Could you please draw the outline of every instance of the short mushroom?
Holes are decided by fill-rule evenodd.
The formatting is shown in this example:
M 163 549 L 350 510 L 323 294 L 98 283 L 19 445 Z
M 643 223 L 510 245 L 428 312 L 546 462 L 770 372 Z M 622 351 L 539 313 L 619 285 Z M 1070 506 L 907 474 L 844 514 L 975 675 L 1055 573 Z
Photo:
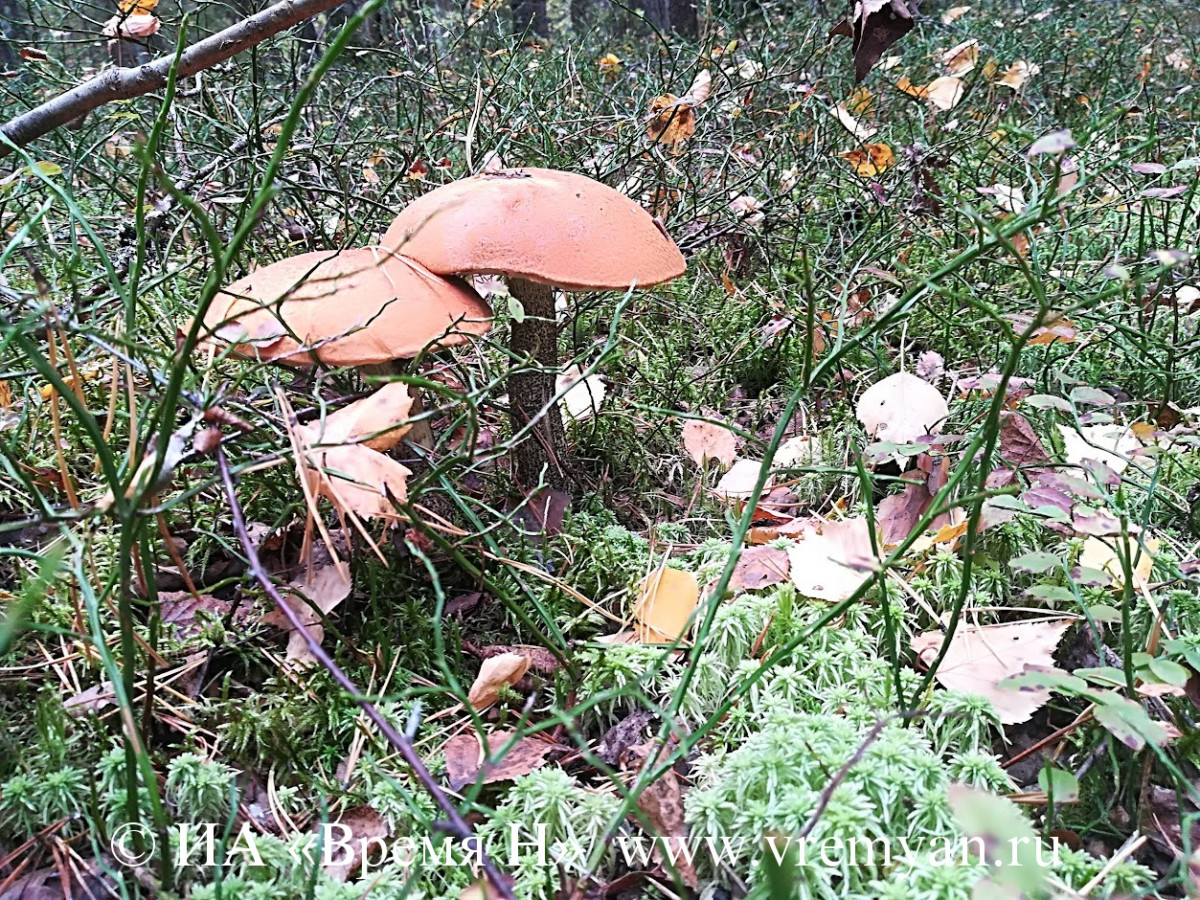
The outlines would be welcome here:
M 374 246 L 337 252 L 311 252 L 287 258 L 261 268 L 227 286 L 214 298 L 203 321 L 211 336 L 227 344 L 237 356 L 300 367 L 318 364 L 359 367 L 371 374 L 396 374 L 395 360 L 413 358 L 427 348 L 457 345 L 491 328 L 491 310 L 470 285 L 460 279 L 440 277 L 414 261 Z M 415 426 L 409 439 L 423 443 Z M 419 396 L 414 395 L 413 412 L 420 412 Z
M 531 437 L 516 445 L 515 474 L 518 482 L 528 487 L 544 476 L 552 487 L 564 487 L 568 480 L 560 461 L 565 443 L 561 414 L 553 399 L 558 360 L 553 288 L 570 291 L 619 290 L 657 285 L 683 275 L 687 265 L 663 226 L 633 201 L 609 187 L 584 176 L 547 169 L 523 168 L 487 172 L 439 187 L 414 201 L 397 216 L 381 241 L 384 247 L 413 258 L 440 275 L 502 275 L 508 278 L 509 293 L 523 306 L 523 319 L 512 323 L 510 350 L 518 360 L 531 358 L 537 370 L 513 372 L 509 384 L 514 433 L 536 421 Z

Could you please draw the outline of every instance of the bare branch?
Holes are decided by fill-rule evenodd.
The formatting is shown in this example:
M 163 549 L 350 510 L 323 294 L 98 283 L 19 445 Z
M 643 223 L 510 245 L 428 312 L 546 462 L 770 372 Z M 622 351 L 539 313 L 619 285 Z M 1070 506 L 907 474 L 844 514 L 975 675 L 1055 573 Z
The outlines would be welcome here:
M 22 147 L 79 117 L 112 101 L 130 99 L 166 87 L 174 55 L 138 67 L 109 69 L 96 77 L 16 117 L 0 127 L 0 131 L 13 144 Z M 186 48 L 180 58 L 179 77 L 188 77 L 213 66 L 294 25 L 338 5 L 344 0 L 284 0 Z M 12 151 L 7 142 L 0 142 L 0 159 Z

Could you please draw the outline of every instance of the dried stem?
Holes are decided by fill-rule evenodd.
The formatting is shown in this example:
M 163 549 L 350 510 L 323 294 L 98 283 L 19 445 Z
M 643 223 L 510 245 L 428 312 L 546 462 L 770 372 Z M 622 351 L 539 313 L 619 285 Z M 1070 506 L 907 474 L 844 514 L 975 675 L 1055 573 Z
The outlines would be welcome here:
M 309 652 L 333 677 L 338 684 L 354 698 L 365 714 L 406 762 L 418 780 L 433 799 L 445 818 L 443 830 L 456 840 L 464 841 L 473 837 L 474 833 L 426 767 L 409 739 L 395 730 L 324 650 L 301 621 L 298 615 L 279 593 L 264 567 L 248 534 L 243 512 L 237 499 L 233 478 L 223 449 L 217 447 L 216 456 L 223 487 L 230 506 L 234 531 L 247 558 L 249 571 L 265 592 L 287 619 L 291 627 L 304 638 Z M 484 874 L 498 895 L 508 900 L 516 900 L 508 881 L 481 848 L 478 856 Z

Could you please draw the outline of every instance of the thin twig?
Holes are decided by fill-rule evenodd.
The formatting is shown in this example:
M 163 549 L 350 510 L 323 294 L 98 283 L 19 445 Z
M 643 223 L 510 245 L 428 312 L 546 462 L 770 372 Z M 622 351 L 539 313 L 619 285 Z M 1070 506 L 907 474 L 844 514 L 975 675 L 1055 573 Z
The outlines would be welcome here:
M 395 730 L 324 650 L 301 621 L 298 615 L 279 593 L 264 567 L 248 534 L 243 513 L 236 496 L 235 487 L 227 458 L 222 448 L 217 447 L 216 457 L 224 490 L 230 506 L 233 527 L 247 559 L 249 571 L 286 618 L 295 632 L 303 636 L 309 653 L 331 674 L 334 679 L 355 701 L 388 741 L 396 749 L 440 809 L 446 820 L 443 830 L 456 840 L 465 841 L 475 836 L 471 826 L 466 822 L 426 767 L 409 739 Z M 516 900 L 508 881 L 480 847 L 478 853 L 482 871 L 500 896 L 508 900 Z

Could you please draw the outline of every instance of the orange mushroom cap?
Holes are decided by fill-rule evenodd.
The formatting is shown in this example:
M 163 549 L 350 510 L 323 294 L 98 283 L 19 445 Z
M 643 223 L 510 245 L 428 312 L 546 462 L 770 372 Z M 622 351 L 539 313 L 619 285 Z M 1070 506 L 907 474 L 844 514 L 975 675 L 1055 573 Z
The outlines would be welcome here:
M 363 366 L 414 356 L 427 347 L 459 344 L 491 328 L 491 309 L 465 281 L 438 276 L 417 263 L 374 246 L 332 253 L 321 251 L 294 256 L 261 268 L 224 288 L 214 299 L 203 320 L 210 333 L 240 356 L 295 366 L 309 366 L 318 361 L 330 366 Z
M 679 250 L 657 221 L 631 199 L 609 187 L 585 176 L 541 168 L 520 168 L 483 173 L 451 183 L 427 193 L 406 207 L 393 221 L 381 244 L 415 259 L 439 274 L 490 274 L 514 277 L 571 290 L 613 290 L 655 285 L 681 276 L 687 267 Z

